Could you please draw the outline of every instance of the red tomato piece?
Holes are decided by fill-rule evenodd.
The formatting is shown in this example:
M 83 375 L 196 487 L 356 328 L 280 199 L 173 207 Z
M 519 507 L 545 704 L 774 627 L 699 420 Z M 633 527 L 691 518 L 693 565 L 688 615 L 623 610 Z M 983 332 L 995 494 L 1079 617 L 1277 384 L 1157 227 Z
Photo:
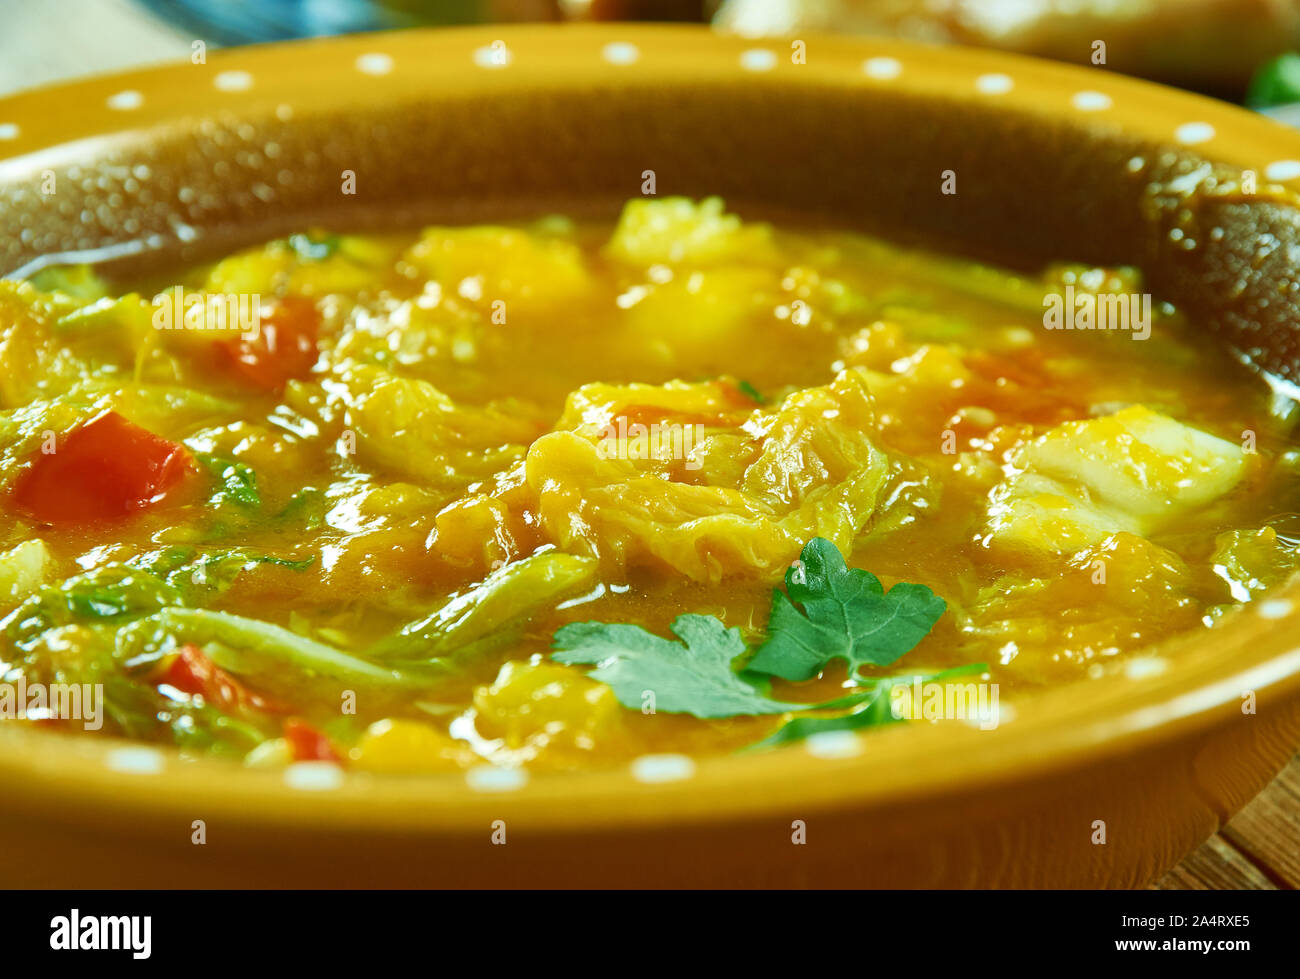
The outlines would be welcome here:
M 341 758 L 326 735 L 300 718 L 289 718 L 284 722 L 283 730 L 294 761 L 323 761 L 340 762 Z
M 34 455 L 32 466 L 18 478 L 12 495 L 15 506 L 37 521 L 49 524 L 70 524 L 124 518 L 161 500 L 192 468 L 192 458 L 184 447 L 154 434 L 111 411 L 98 416 L 64 436 L 53 453 Z
M 273 301 L 261 310 L 257 336 L 249 338 L 246 334 L 234 339 L 218 341 L 217 346 L 228 356 L 236 371 L 257 386 L 269 392 L 280 392 L 289 380 L 307 376 L 317 360 L 317 338 L 319 326 L 319 316 L 313 301 L 296 297 L 287 297 Z
M 250 690 L 234 676 L 221 669 L 194 644 L 185 644 L 170 661 L 156 683 L 168 685 L 191 696 L 200 695 L 210 704 L 227 713 L 249 710 L 277 713 L 287 712 L 288 708 Z

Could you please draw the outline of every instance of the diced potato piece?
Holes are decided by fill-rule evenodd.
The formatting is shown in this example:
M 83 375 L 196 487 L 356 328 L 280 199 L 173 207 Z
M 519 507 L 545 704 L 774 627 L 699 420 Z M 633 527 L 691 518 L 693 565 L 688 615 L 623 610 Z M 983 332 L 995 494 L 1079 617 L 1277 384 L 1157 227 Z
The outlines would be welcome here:
M 705 198 L 697 204 L 685 197 L 631 199 L 627 202 L 606 251 L 613 259 L 633 265 L 676 264 L 705 265 L 772 261 L 776 256 L 771 226 L 760 223 L 743 224 L 736 215 L 724 214 L 724 202 L 718 197 Z
M 6 552 L 0 554 L 0 605 L 9 606 L 20 602 L 36 591 L 43 582 L 50 557 L 45 545 L 39 538 L 23 542 Z
M 455 740 L 426 724 L 408 719 L 394 718 L 378 721 L 369 727 L 349 756 L 354 769 L 389 774 L 424 774 L 457 771 L 471 766 L 480 760 L 466 743 Z
M 397 249 L 362 237 L 317 234 L 293 236 L 233 255 L 217 263 L 209 273 L 202 290 L 212 293 L 262 296 L 267 299 L 286 292 L 308 296 L 319 296 L 334 293 L 357 293 L 374 288 L 376 273 L 394 265 L 398 255 Z
M 712 583 L 732 575 L 771 577 L 795 559 L 811 536 L 829 537 L 844 551 L 871 518 L 889 466 L 886 457 L 872 444 L 873 413 L 863 371 L 843 371 L 831 385 L 798 391 L 773 410 L 738 411 L 716 385 L 670 385 L 648 404 L 647 386 L 584 388 L 572 397 L 564 418 L 579 430 L 552 432 L 534 443 L 527 456 L 527 480 L 537 495 L 543 529 L 562 549 L 593 554 L 618 567 L 639 564 Z M 632 438 L 601 438 L 595 427 L 616 416 L 632 414 L 647 429 L 660 424 L 660 446 L 674 444 L 662 438 L 664 427 L 701 425 L 703 436 L 679 459 L 664 458 L 664 452 L 633 451 Z M 713 440 L 726 440 L 726 452 L 708 451 Z M 713 400 L 712 413 L 700 411 L 702 397 Z M 726 464 L 705 469 L 704 460 L 721 460 Z M 608 406 L 599 412 L 594 404 L 603 398 Z M 685 450 L 687 431 L 678 442 Z
M 573 242 L 560 238 L 536 235 L 524 230 L 498 226 L 477 226 L 468 228 L 431 227 L 423 232 L 419 241 L 406 252 L 405 261 L 440 283 L 449 292 L 469 300 L 490 303 L 497 300 L 551 303 L 581 294 L 591 286 L 581 250 Z
M 1064 553 L 1097 543 L 1116 530 L 1147 536 L 1180 517 L 1231 491 L 1245 474 L 1246 458 L 1240 447 L 1140 406 L 1132 406 L 1107 417 L 1064 423 L 1024 446 L 1014 459 L 1019 472 L 994 489 L 989 510 L 990 544 L 1016 549 Z
M 746 328 L 756 342 L 761 342 L 762 330 L 780 326 L 773 314 L 776 303 L 776 273 L 760 268 L 720 268 L 700 271 L 649 288 L 644 296 L 627 310 L 625 321 L 638 346 L 646 348 L 665 364 L 702 359 L 724 363 L 734 357 L 735 345 L 743 340 Z
M 490 738 L 501 738 L 509 750 L 528 749 L 532 752 L 546 751 L 550 755 L 580 755 L 598 749 L 622 731 L 624 710 L 610 687 L 588 678 L 575 668 L 550 662 L 509 661 L 505 664 L 492 684 L 478 687 L 473 698 L 479 733 Z
M 443 296 L 432 305 L 423 297 L 399 302 L 382 315 L 364 315 L 355 318 L 332 351 L 331 360 L 338 364 L 349 360 L 372 364 L 433 380 L 440 376 L 461 380 L 468 374 L 482 382 L 482 373 L 469 374 L 466 367 L 479 361 L 487 350 L 502 356 L 509 341 L 499 333 L 485 330 L 486 319 L 481 312 Z
M 268 247 L 244 252 L 230 256 L 217 263 L 210 271 L 204 284 L 203 291 L 212 293 L 273 295 L 287 284 L 288 275 L 295 261 L 290 251 Z

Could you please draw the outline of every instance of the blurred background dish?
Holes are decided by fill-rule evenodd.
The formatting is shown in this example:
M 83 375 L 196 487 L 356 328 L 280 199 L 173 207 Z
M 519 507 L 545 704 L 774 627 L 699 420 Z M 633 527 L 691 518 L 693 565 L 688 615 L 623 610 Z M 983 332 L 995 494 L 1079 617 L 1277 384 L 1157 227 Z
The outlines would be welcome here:
M 748 36 L 787 35 L 816 30 L 875 35 L 993 48 L 1099 67 L 1234 99 L 1240 98 L 1254 71 L 1264 62 L 1300 44 L 1300 5 L 1290 0 L 725 0 L 713 21 L 720 30 Z
M 1279 70 L 1271 61 L 1300 47 L 1300 4 L 1292 0 L 52 0 L 44 3 L 27 2 L 7 12 L 10 28 L 0 43 L 0 93 L 68 77 L 190 56 L 195 40 L 214 47 L 424 26 L 573 21 L 711 21 L 719 32 L 749 37 L 788 36 L 810 31 L 859 34 L 1000 49 L 1098 67 L 1240 101 L 1250 89 L 1252 103 L 1272 104 L 1300 99 L 1300 63 Z
M 713 6 L 704 0 L 40 0 L 21 0 L 13 6 L 6 4 L 6 30 L 0 37 L 0 94 L 61 80 L 192 57 L 197 40 L 208 50 L 229 46 L 422 26 L 462 26 L 471 24 L 614 20 L 703 22 Z

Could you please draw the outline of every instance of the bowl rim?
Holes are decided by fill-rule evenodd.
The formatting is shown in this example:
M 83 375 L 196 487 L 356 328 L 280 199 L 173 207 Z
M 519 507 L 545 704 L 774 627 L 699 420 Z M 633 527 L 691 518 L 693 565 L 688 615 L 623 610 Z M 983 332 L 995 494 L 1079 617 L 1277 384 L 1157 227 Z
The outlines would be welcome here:
M 301 763 L 282 773 L 254 771 L 217 759 L 182 759 L 176 749 L 0 727 L 0 779 L 16 807 L 61 801 L 98 811 L 191 813 L 198 806 L 236 822 L 341 825 L 416 834 L 476 833 L 501 811 L 503 800 L 526 808 L 539 831 L 765 818 L 779 813 L 869 808 L 1020 781 L 1048 771 L 1064 772 L 1178 739 L 1206 737 L 1241 719 L 1240 692 L 1256 690 L 1263 711 L 1300 699 L 1300 581 L 1261 601 L 1233 612 L 1213 631 L 1173 637 L 1144 668 L 1046 691 L 1017 706 L 1013 721 L 987 733 L 961 725 L 898 725 L 853 741 L 831 739 L 772 752 L 688 759 L 669 755 L 629 768 L 521 776 L 484 768 L 448 775 L 380 776 Z M 752 78 L 756 84 L 808 84 L 873 92 L 893 89 L 1054 118 L 1071 112 L 1081 127 L 1105 127 L 1247 170 L 1291 194 L 1300 189 L 1300 133 L 1227 104 L 1112 73 L 991 51 L 931 46 L 893 40 L 800 34 L 810 53 L 805 66 L 781 64 L 788 38 L 749 39 L 714 34 L 703 27 L 620 25 L 470 27 L 362 35 L 215 51 L 206 59 L 214 84 L 196 94 L 185 75 L 200 66 L 184 63 L 100 76 L 21 92 L 0 101 L 0 154 L 0 184 L 55 157 L 73 158 L 120 134 L 138 135 L 178 117 L 284 108 L 294 115 L 349 99 L 361 104 L 408 95 L 435 80 L 444 89 L 481 95 L 523 87 L 592 88 L 617 73 L 620 84 L 651 85 L 685 78 L 703 87 Z M 323 74 L 355 82 L 340 92 L 319 84 Z M 508 52 L 505 65 L 485 63 L 498 41 Z M 1152 666 L 1173 659 L 1177 670 Z

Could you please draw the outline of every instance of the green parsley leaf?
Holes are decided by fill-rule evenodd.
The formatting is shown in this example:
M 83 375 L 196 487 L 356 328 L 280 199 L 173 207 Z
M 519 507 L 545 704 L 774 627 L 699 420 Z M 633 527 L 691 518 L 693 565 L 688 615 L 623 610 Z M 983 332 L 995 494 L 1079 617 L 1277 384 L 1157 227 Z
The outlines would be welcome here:
M 767 399 L 753 384 L 745 380 L 740 380 L 737 384 L 737 389 L 758 404 L 765 404 Z
M 275 518 L 277 522 L 286 524 L 299 525 L 306 530 L 317 530 L 324 523 L 324 516 L 329 507 L 329 501 L 321 490 L 315 487 L 307 486 L 295 493 Z
M 898 583 L 886 593 L 878 578 L 863 570 L 848 568 L 836 545 L 823 538 L 813 538 L 803 549 L 800 563 L 786 572 L 787 595 L 775 589 L 767 638 L 746 669 L 798 682 L 814 677 L 834 659 L 845 659 L 853 677 L 862 666 L 887 666 L 899 659 L 923 639 L 945 611 L 946 603 L 923 584 Z
M 869 690 L 834 701 L 815 705 L 809 705 L 809 709 L 825 710 L 856 706 L 865 702 L 861 708 L 839 716 L 799 716 L 789 721 L 769 737 L 750 746 L 751 749 L 773 747 L 801 740 L 819 733 L 837 731 L 852 731 L 897 722 L 903 719 L 893 714 L 892 692 L 895 687 L 911 685 L 917 679 L 924 683 L 935 682 L 973 673 L 978 674 L 987 672 L 987 663 L 976 663 L 928 674 L 911 674 L 879 678 Z
M 747 650 L 738 628 L 729 628 L 713 616 L 686 613 L 675 620 L 670 629 L 683 643 L 667 640 L 636 626 L 586 622 L 570 624 L 555 632 L 553 659 L 566 664 L 596 664 L 587 676 L 610 685 L 622 706 L 640 710 L 645 691 L 654 692 L 656 711 L 688 714 L 702 718 L 718 718 L 742 715 L 776 714 L 803 709 L 806 705 L 771 700 L 741 678 L 732 667 L 733 661 Z
M 824 716 L 802 715 L 792 719 L 767 738 L 754 744 L 750 748 L 768 748 L 803 740 L 812 735 L 835 731 L 852 731 L 895 722 L 892 712 L 888 688 L 882 686 L 873 692 L 865 706 L 856 711 L 837 716 Z

